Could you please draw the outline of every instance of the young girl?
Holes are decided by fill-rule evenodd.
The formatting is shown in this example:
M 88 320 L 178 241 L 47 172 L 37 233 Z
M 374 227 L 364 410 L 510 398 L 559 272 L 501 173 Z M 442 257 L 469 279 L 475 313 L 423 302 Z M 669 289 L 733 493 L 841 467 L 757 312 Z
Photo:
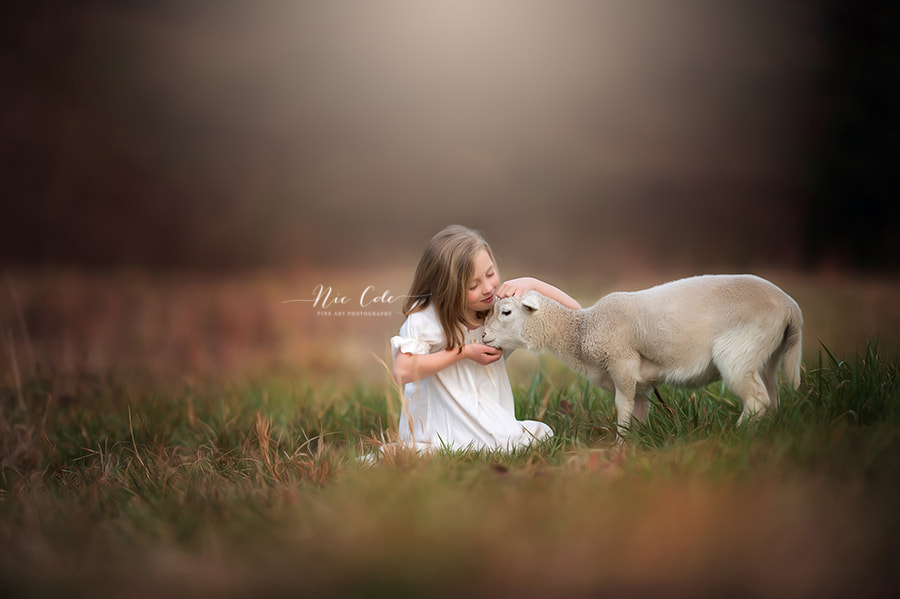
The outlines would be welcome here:
M 455 224 L 441 231 L 430 240 L 420 260 L 403 311 L 408 318 L 391 342 L 394 354 L 393 373 L 395 380 L 405 386 L 406 403 L 400 417 L 399 432 L 402 444 L 424 451 L 440 449 L 513 449 L 554 434 L 547 425 L 536 421 L 518 421 L 515 417 L 513 397 L 502 351 L 481 343 L 484 321 L 496 298 L 519 295 L 532 288 L 572 309 L 581 307 L 574 299 L 555 287 L 533 278 L 514 279 L 501 285 L 491 249 L 479 233 Z

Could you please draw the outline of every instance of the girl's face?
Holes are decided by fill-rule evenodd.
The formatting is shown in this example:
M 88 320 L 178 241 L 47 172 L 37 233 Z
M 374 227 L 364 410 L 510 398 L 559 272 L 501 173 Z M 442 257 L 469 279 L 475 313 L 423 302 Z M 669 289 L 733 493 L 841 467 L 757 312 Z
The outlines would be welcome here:
M 468 315 L 473 322 L 477 322 L 477 313 L 490 310 L 493 305 L 496 290 L 499 284 L 499 277 L 496 269 L 487 251 L 482 248 L 475 257 L 472 277 L 468 281 L 466 301 L 466 307 Z

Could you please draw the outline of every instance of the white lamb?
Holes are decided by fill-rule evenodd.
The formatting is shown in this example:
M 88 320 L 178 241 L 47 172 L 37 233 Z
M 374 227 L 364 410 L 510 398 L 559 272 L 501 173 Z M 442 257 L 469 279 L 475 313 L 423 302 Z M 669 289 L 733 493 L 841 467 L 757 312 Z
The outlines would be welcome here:
M 571 310 L 536 292 L 498 300 L 485 325 L 483 342 L 508 351 L 522 346 L 531 351 L 548 350 L 599 387 L 614 392 L 619 435 L 628 429 L 632 415 L 643 422 L 649 411 L 648 392 L 660 383 L 696 388 L 721 379 L 742 400 L 743 410 L 737 424 L 777 403 L 776 370 L 783 359 L 782 372 L 795 389 L 799 384 L 802 336 L 802 313 L 797 303 L 774 284 L 753 275 L 706 275 L 674 281 L 641 291 L 610 293 L 588 309 Z

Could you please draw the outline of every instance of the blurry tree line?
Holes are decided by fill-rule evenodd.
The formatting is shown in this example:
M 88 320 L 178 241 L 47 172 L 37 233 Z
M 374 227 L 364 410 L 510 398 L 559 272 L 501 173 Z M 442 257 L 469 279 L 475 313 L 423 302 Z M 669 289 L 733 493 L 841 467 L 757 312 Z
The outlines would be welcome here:
M 4 8 L 0 26 L 0 176 L 0 261 L 4 264 L 227 268 L 290 264 L 300 260 L 344 260 L 359 255 L 359 247 L 380 247 L 407 234 L 417 221 L 415 247 L 448 221 L 464 221 L 515 241 L 517 229 L 501 232 L 512 220 L 529 230 L 555 226 L 558 236 L 588 243 L 631 238 L 664 254 L 675 244 L 699 244 L 694 257 L 717 252 L 710 240 L 742 239 L 739 249 L 768 245 L 776 249 L 761 254 L 761 260 L 811 269 L 828 262 L 855 269 L 896 271 L 900 263 L 900 7 L 891 1 L 821 1 L 816 8 L 823 59 L 811 76 L 812 100 L 797 112 L 804 121 L 800 157 L 787 174 L 753 185 L 708 173 L 709 192 L 700 199 L 678 189 L 678 178 L 625 192 L 611 210 L 595 209 L 610 190 L 597 182 L 568 187 L 565 170 L 542 172 L 529 162 L 520 167 L 521 188 L 541 199 L 512 197 L 491 201 L 509 190 L 455 182 L 452 174 L 407 173 L 412 186 L 419 178 L 433 177 L 443 186 L 460 185 L 458 196 L 473 198 L 454 207 L 450 201 L 381 194 L 368 183 L 345 191 L 356 199 L 336 209 L 332 198 L 320 195 L 315 172 L 306 172 L 311 158 L 337 144 L 353 142 L 348 131 L 318 132 L 316 111 L 308 106 L 302 132 L 283 132 L 250 119 L 229 118 L 253 101 L 241 87 L 220 88 L 217 98 L 198 96 L 188 108 L 166 101 L 155 84 L 169 67 L 164 60 L 147 61 L 140 41 L 149 29 L 162 39 L 181 34 L 177 11 L 159 12 L 154 3 L 73 2 L 41 0 Z M 714 200 L 721 189 L 738 200 L 720 205 Z M 198 2 L 183 11 L 193 11 L 210 10 L 215 3 Z M 377 158 L 378 146 L 364 150 Z

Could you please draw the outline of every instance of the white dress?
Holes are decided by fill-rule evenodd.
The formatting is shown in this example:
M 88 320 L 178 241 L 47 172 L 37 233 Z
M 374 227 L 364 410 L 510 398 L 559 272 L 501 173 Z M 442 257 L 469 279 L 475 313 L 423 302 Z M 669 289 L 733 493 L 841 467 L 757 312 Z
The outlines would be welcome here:
M 402 410 L 399 425 L 400 442 L 421 451 L 432 451 L 444 448 L 456 450 L 463 449 L 511 450 L 554 435 L 549 426 L 538 421 L 517 421 L 515 416 L 513 395 L 504 359 L 502 358 L 485 367 L 469 359 L 462 359 L 431 376 L 405 385 L 406 406 Z M 434 305 L 429 305 L 424 309 L 409 315 L 398 334 L 390 340 L 393 353 L 429 354 L 445 350 L 445 339 Z M 465 330 L 465 343 L 481 342 L 483 326 L 473 330 Z

